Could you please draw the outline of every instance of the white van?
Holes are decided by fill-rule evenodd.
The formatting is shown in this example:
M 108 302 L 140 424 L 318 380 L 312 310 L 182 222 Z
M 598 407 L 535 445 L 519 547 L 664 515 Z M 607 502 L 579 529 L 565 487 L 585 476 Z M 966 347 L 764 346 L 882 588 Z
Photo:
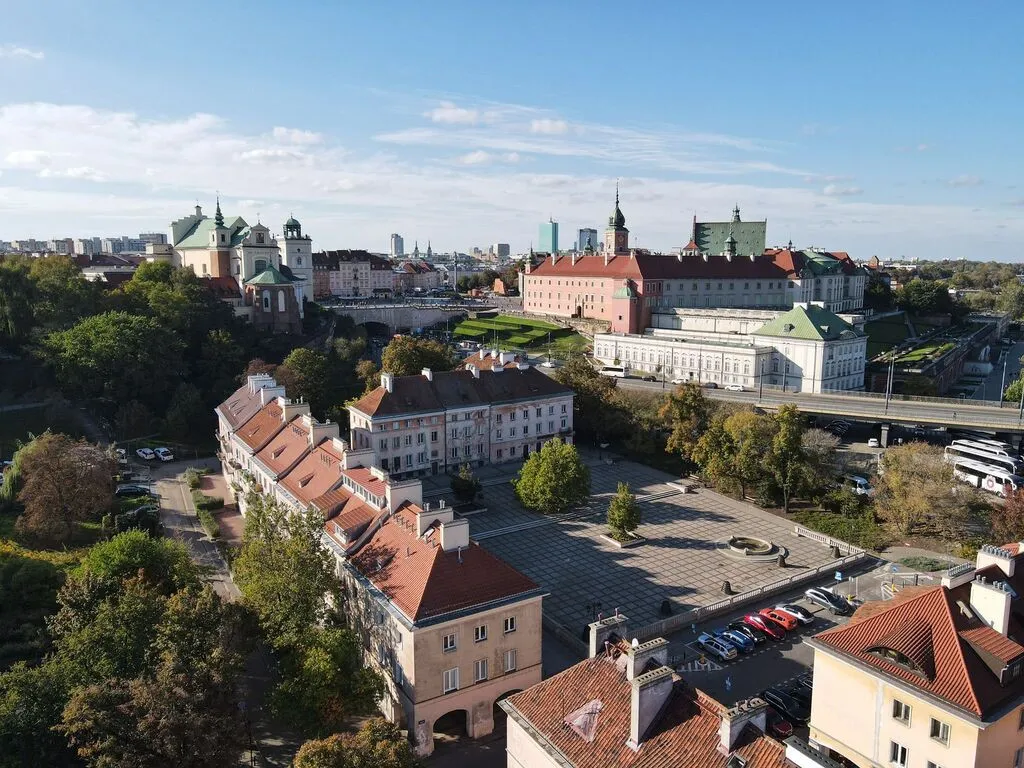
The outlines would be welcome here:
M 842 482 L 845 487 L 848 487 L 858 495 L 863 495 L 870 496 L 874 494 L 874 488 L 870 486 L 868 480 L 864 477 L 852 475 L 847 475 L 842 478 Z
M 620 366 L 605 366 L 599 370 L 600 375 L 618 378 L 625 378 L 626 374 L 624 367 Z

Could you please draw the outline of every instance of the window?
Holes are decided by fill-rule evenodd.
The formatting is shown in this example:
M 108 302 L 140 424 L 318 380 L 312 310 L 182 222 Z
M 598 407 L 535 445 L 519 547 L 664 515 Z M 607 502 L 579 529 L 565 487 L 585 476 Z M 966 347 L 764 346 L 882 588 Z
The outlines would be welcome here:
M 400 469 L 401 465 L 401 457 L 396 455 L 393 459 L 393 464 L 394 468 L 396 471 Z
M 447 694 L 459 690 L 459 668 L 454 668 L 443 672 L 443 693 Z
M 561 407 L 561 413 L 565 414 L 567 411 L 567 406 L 564 404 L 562 404 Z
M 950 728 L 948 724 L 932 718 L 930 722 L 930 737 L 934 740 L 948 746 L 950 732 Z
M 926 765 L 926 768 L 942 768 L 941 766 L 936 763 L 932 761 L 928 761 Z
M 406 466 L 412 466 L 413 462 L 412 460 L 413 458 L 412 454 L 407 454 L 405 458 L 406 458 Z
M 496 437 L 497 439 L 501 439 L 503 435 L 503 432 L 501 428 L 496 429 Z
M 1018 748 L 1015 753 L 1014 758 L 1013 768 L 1022 768 L 1024 765 L 1024 748 Z
M 503 457 L 503 450 L 499 448 L 496 452 L 496 458 L 500 461 Z
M 271 299 L 269 291 L 264 291 L 262 297 L 263 311 L 269 312 L 271 308 Z
M 893 699 L 893 718 L 909 726 L 911 715 L 911 707 L 903 702 Z
M 538 419 L 542 417 L 542 408 L 538 407 L 537 409 L 536 407 L 535 415 Z
M 517 667 L 517 652 L 514 648 L 505 652 L 504 657 L 504 665 L 505 673 L 510 673 L 516 671 Z
M 399 449 L 400 447 L 400 438 L 396 436 L 397 437 L 394 437 L 392 441 L 392 445 L 394 449 Z
M 561 422 L 561 428 L 566 430 L 567 426 L 567 419 L 562 417 Z
M 410 446 L 412 443 L 412 435 L 405 435 L 404 442 L 405 446 Z
M 513 446 L 509 448 L 509 455 L 511 456 L 515 456 L 516 454 L 516 448 L 517 447 Z
M 488 679 L 488 663 L 487 659 L 482 659 L 474 662 L 474 676 L 475 682 L 480 682 Z
M 417 444 L 424 444 L 425 440 L 425 434 L 423 433 L 418 433 L 417 436 Z
M 456 635 L 453 633 L 444 635 L 442 641 L 442 648 L 444 652 L 450 652 L 456 650 L 457 645 L 456 642 Z
M 451 449 L 451 458 L 453 459 L 457 459 L 458 457 L 458 447 L 454 445 Z
M 516 420 L 516 413 L 517 412 L 513 411 L 509 413 L 509 420 L 512 421 Z
M 437 431 L 432 431 L 431 434 L 431 442 L 437 442 L 438 440 L 438 435 Z
M 548 425 L 548 431 L 550 432 L 554 432 L 555 428 L 555 424 L 553 420 L 549 420 Z
M 905 768 L 908 764 L 908 752 L 907 748 L 895 742 L 891 742 L 890 749 L 890 762 L 892 766 L 897 766 L 900 768 Z
M 1019 717 L 1018 730 L 1024 730 L 1024 708 L 1020 712 Z
M 388 448 L 388 442 L 386 438 L 379 440 L 380 450 L 385 452 Z
M 548 407 L 548 415 L 553 415 L 554 413 L 554 406 L 552 405 Z
M 503 628 L 505 634 L 507 634 L 516 631 L 516 616 L 505 617 Z
M 516 436 L 516 427 L 511 427 L 509 431 L 509 435 L 512 439 Z
M 302 258 L 303 257 L 299 256 L 296 259 L 296 265 L 300 267 L 302 266 Z
M 487 640 L 487 629 L 486 625 L 480 625 L 474 628 L 474 642 L 481 642 Z

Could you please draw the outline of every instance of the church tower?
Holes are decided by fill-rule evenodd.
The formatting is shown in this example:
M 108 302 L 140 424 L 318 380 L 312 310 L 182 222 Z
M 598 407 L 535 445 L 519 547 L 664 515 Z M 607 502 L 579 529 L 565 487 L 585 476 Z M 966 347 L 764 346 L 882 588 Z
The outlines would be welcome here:
M 301 280 L 307 293 L 312 292 L 313 278 L 312 247 L 311 238 L 307 235 L 303 235 L 300 223 L 292 215 L 283 225 L 283 237 L 279 247 L 281 255 L 281 264 L 288 267 L 295 278 Z
M 609 217 L 608 224 L 604 234 L 604 251 L 606 255 L 625 255 L 629 253 L 628 242 L 629 231 L 625 226 L 625 218 L 619 207 L 619 200 L 618 185 L 616 185 L 615 208 L 613 214 Z

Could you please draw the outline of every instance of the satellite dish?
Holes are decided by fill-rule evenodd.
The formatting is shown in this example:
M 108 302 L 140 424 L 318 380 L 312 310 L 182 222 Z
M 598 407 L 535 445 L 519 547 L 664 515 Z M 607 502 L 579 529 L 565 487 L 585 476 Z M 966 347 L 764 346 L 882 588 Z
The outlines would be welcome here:
M 639 647 L 640 644 L 637 638 L 633 638 L 631 642 L 631 648 L 635 648 Z

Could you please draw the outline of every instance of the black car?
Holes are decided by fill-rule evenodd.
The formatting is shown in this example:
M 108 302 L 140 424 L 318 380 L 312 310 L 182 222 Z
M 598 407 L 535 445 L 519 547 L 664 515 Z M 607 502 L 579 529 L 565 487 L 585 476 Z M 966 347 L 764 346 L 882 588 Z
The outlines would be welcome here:
M 810 714 L 809 707 L 805 706 L 799 699 L 784 691 L 773 688 L 769 688 L 761 692 L 760 697 L 787 719 L 794 723 L 804 724 L 809 720 Z
M 737 631 L 751 638 L 755 644 L 761 644 L 767 641 L 767 635 L 756 628 L 752 627 L 740 620 L 736 620 L 728 624 L 726 628 Z
M 115 496 L 119 498 L 148 497 L 157 498 L 156 494 L 146 487 L 138 485 L 119 485 L 115 491 Z
M 852 613 L 852 607 L 846 599 L 837 595 L 829 590 L 819 587 L 816 587 L 805 590 L 805 598 L 810 601 L 827 609 L 835 615 L 847 615 Z
M 653 375 L 646 375 L 641 377 L 643 381 L 650 382 L 655 382 L 657 381 L 657 377 Z
M 813 670 L 801 675 L 794 680 L 793 684 L 795 688 L 804 690 L 809 697 L 813 689 Z

